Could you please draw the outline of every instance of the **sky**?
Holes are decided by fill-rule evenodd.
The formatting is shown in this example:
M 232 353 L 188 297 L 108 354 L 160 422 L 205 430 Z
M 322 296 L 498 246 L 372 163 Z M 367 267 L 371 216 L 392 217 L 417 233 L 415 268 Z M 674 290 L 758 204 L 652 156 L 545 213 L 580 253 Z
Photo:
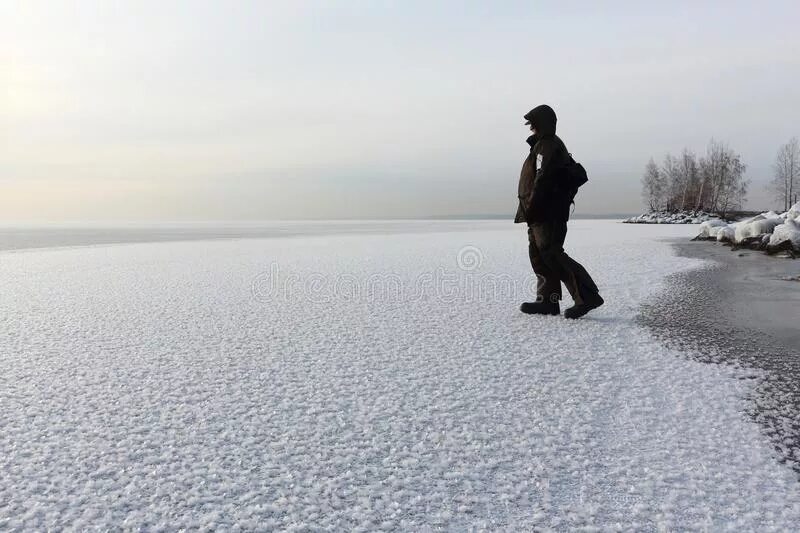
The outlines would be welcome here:
M 747 207 L 762 210 L 776 205 L 766 187 L 778 147 L 800 132 L 800 1 L 645 2 L 291 1 L 58 1 L 0 0 L 0 221 L 161 221 L 416 217 L 516 213 L 518 173 L 528 150 L 522 115 L 543 102 L 557 110 L 559 134 L 591 177 L 576 199 L 576 214 L 636 213 L 644 209 L 639 181 L 648 159 L 689 148 L 701 154 L 712 137 L 725 142 L 742 155 L 752 184 Z

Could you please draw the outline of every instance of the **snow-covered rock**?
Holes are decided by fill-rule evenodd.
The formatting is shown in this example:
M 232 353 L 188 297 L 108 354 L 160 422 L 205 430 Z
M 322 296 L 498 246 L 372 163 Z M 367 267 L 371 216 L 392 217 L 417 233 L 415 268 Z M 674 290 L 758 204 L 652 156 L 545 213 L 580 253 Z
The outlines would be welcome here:
M 754 248 L 771 252 L 790 249 L 794 252 L 800 252 L 800 203 L 797 203 L 784 213 L 769 211 L 741 221 L 729 224 L 719 219 L 712 219 L 702 223 L 697 239 L 713 240 L 738 245 L 743 244 Z
M 730 242 L 734 241 L 735 237 L 735 230 L 732 225 L 729 225 L 719 228 L 716 234 L 716 240 L 722 242 Z
M 699 237 L 704 238 L 715 238 L 720 229 L 724 227 L 728 226 L 728 224 L 720 219 L 714 218 L 701 223 L 700 226 L 700 232 Z
M 699 224 L 709 220 L 716 219 L 715 215 L 702 211 L 686 211 L 677 213 L 665 212 L 652 212 L 633 217 L 623 220 L 624 223 L 649 224 Z
M 769 213 L 764 213 L 743 221 L 736 223 L 735 234 L 735 242 L 743 242 L 745 239 L 771 233 L 782 221 L 779 215 L 768 217 Z
M 800 202 L 798 202 L 791 206 L 790 208 L 787 212 L 785 218 L 794 219 L 796 220 L 800 215 Z
M 784 223 L 776 226 L 775 227 L 769 240 L 769 246 L 777 246 L 782 244 L 787 241 L 791 242 L 793 248 L 800 248 L 800 216 L 797 220 L 787 219 Z

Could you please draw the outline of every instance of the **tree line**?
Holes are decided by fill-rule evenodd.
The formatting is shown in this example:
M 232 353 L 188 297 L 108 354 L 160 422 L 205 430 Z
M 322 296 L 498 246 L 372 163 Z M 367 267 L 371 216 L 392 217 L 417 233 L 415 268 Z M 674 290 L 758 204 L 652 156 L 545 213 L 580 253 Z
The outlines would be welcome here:
M 703 210 L 723 214 L 730 211 L 739 209 L 745 201 L 749 182 L 744 178 L 746 167 L 740 155 L 731 149 L 728 145 L 712 139 L 709 143 L 705 154 L 699 157 L 687 147 L 678 157 L 668 153 L 660 166 L 651 158 L 647 164 L 642 180 L 644 197 L 652 211 L 661 211 L 674 212 L 692 210 Z
M 691 150 L 685 149 L 677 156 L 668 153 L 659 166 L 651 156 L 642 178 L 643 196 L 651 211 L 675 212 L 693 210 L 704 210 L 723 215 L 741 208 L 746 199 L 749 182 L 744 176 L 746 168 L 741 156 L 724 143 L 711 139 L 704 154 L 699 157 Z M 794 138 L 779 148 L 773 168 L 774 175 L 770 186 L 776 198 L 783 206 L 785 212 L 797 199 L 797 194 L 800 187 L 800 142 Z

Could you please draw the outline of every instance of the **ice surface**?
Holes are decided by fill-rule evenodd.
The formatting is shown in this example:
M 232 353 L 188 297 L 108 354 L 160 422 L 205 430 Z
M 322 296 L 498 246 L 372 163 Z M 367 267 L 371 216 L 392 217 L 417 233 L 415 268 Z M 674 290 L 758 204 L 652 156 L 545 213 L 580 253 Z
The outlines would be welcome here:
M 800 522 L 800 491 L 790 468 L 779 463 L 769 441 L 744 413 L 744 398 L 753 388 L 752 373 L 699 363 L 663 346 L 633 320 L 640 302 L 664 288 L 663 276 L 699 264 L 673 255 L 664 238 L 693 236 L 688 225 L 638 226 L 583 220 L 571 222 L 567 248 L 595 275 L 608 304 L 580 321 L 521 315 L 517 309 L 531 283 L 524 227 L 487 222 L 481 231 L 138 244 L 0 254 L 0 380 L 0 530 L 84 529 L 312 529 L 353 530 L 496 529 L 791 530 Z

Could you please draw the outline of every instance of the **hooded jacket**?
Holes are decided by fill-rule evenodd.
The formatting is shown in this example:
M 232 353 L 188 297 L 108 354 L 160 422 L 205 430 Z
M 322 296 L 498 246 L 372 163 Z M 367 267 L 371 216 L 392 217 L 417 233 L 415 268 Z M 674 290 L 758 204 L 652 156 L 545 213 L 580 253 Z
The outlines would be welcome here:
M 548 105 L 542 105 L 535 108 L 525 115 L 525 119 L 535 126 L 536 134 L 529 137 L 526 142 L 530 145 L 530 152 L 523 164 L 518 187 L 519 202 L 515 223 L 527 222 L 528 224 L 555 221 L 565 221 L 569 218 L 570 198 L 563 185 L 565 170 L 569 160 L 569 156 L 566 146 L 556 134 L 557 115 Z

